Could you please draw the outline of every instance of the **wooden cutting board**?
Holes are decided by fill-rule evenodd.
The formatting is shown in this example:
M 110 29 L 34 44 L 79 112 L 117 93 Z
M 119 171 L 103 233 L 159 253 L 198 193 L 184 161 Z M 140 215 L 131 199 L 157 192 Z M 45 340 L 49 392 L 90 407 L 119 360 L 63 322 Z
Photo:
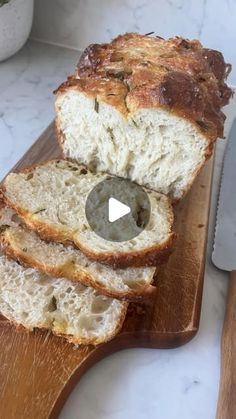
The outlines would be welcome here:
M 56 418 L 68 395 L 85 371 L 96 362 L 110 353 L 126 348 L 136 347 L 159 348 L 173 348 L 184 344 L 191 340 L 198 331 L 201 307 L 204 268 L 213 165 L 213 158 L 207 164 L 195 183 L 191 191 L 184 200 L 175 207 L 177 239 L 175 245 L 175 249 L 167 265 L 162 268 L 157 280 L 158 292 L 156 299 L 152 302 L 139 304 L 130 304 L 126 321 L 120 334 L 110 342 L 96 347 L 88 346 L 76 348 L 62 339 L 55 337 L 49 333 L 37 330 L 29 334 L 10 325 L 6 319 L 0 316 L 0 418 L 5 419 L 31 419 Z M 14 169 L 19 169 L 38 162 L 60 156 L 60 151 L 54 135 L 54 124 L 51 124 L 48 128 L 19 162 Z

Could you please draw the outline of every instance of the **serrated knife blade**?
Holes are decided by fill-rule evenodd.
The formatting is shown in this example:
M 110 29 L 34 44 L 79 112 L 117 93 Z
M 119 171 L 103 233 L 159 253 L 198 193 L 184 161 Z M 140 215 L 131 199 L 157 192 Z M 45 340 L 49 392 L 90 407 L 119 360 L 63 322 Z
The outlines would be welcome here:
M 236 118 L 235 118 L 231 127 L 226 147 L 223 165 L 221 182 L 216 220 L 215 237 L 212 256 L 212 260 L 216 267 L 228 271 L 236 270 Z
M 229 271 L 229 280 L 225 315 L 221 343 L 221 375 L 216 419 L 236 419 L 236 317 L 236 119 L 234 119 L 229 135 L 224 158 L 216 221 L 215 238 L 214 246 L 212 256 L 212 260 L 215 265 L 222 270 Z

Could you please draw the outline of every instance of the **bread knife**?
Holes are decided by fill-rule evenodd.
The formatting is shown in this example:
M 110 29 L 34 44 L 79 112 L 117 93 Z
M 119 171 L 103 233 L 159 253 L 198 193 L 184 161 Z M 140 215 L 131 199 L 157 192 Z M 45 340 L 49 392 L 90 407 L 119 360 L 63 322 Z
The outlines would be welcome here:
M 236 419 L 236 119 L 235 117 L 230 131 L 226 147 L 223 166 L 216 221 L 215 238 L 212 256 L 212 260 L 215 266 L 220 269 L 229 272 L 229 282 L 225 316 L 221 341 L 221 373 L 219 394 L 216 419 Z

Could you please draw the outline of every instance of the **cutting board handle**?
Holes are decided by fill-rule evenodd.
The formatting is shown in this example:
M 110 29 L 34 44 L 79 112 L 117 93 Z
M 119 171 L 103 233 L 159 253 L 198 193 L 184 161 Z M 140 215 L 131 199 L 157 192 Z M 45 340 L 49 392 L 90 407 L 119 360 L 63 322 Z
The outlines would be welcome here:
M 221 373 L 219 395 L 216 419 L 236 419 L 236 271 L 232 271 L 230 274 L 226 309 L 221 344 Z

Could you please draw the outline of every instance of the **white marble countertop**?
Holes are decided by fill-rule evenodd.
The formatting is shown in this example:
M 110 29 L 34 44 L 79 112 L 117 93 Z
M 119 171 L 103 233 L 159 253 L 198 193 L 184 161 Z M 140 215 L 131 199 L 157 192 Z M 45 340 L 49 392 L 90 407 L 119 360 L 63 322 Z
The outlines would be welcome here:
M 217 400 L 220 360 L 220 339 L 225 306 L 225 300 L 227 284 L 227 274 L 216 269 L 212 264 L 210 259 L 214 227 L 214 222 L 220 171 L 225 141 L 218 141 L 217 148 L 212 203 L 201 320 L 199 333 L 191 342 L 184 346 L 173 350 L 135 349 L 121 351 L 101 361 L 85 374 L 72 393 L 62 411 L 59 419 L 155 419 L 214 419 Z M 16 56 L 5 62 L 0 64 L 0 178 L 5 175 L 46 127 L 53 117 L 53 96 L 51 92 L 73 69 L 78 57 L 78 52 L 30 41 Z M 228 117 L 226 128 L 226 134 L 236 112 L 235 101 L 226 110 Z

